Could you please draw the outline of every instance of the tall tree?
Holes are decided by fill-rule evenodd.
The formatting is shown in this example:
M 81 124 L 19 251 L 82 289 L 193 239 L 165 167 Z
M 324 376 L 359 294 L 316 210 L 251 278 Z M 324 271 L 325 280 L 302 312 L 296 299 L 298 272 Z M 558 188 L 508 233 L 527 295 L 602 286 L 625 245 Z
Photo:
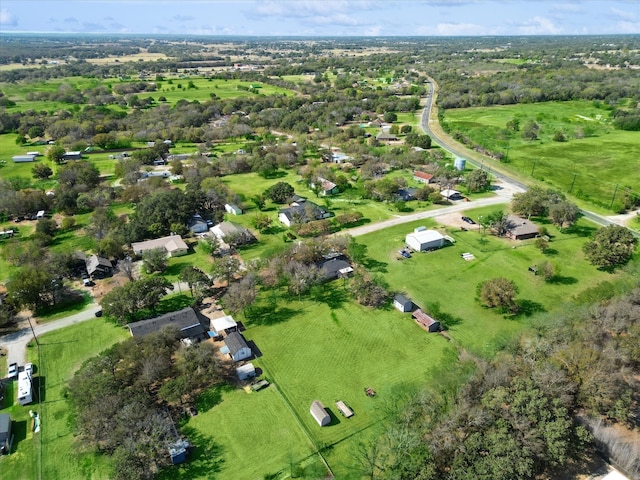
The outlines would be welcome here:
M 599 229 L 596 233 L 592 241 L 587 242 L 582 248 L 588 260 L 594 265 L 603 268 L 611 268 L 626 263 L 632 256 L 636 246 L 637 240 L 627 228 L 621 226 L 612 225 Z
M 514 282 L 505 278 L 499 277 L 481 282 L 478 286 L 478 294 L 483 304 L 490 308 L 497 308 L 515 313 L 518 308 L 516 300 L 518 289 Z

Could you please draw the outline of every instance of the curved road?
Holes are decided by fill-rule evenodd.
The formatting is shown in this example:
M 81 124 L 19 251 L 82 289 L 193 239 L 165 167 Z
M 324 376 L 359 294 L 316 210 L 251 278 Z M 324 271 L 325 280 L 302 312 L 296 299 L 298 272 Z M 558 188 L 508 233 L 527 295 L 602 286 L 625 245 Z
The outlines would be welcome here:
M 429 134 L 435 143 L 452 154 L 464 159 L 479 168 L 486 167 L 481 163 L 469 157 L 468 153 L 468 149 L 464 146 L 447 138 L 439 131 L 435 131 L 432 125 L 438 125 L 437 119 L 432 118 L 433 103 L 437 97 L 437 84 L 434 79 L 428 77 L 430 82 L 425 107 L 422 114 L 420 125 L 424 132 Z M 523 191 L 527 191 L 527 186 L 503 172 L 496 171 L 487 166 L 489 173 L 503 182 Z M 614 221 L 590 211 L 581 209 L 582 215 L 593 222 L 603 226 L 620 225 Z M 629 229 L 635 237 L 640 238 L 640 232 Z

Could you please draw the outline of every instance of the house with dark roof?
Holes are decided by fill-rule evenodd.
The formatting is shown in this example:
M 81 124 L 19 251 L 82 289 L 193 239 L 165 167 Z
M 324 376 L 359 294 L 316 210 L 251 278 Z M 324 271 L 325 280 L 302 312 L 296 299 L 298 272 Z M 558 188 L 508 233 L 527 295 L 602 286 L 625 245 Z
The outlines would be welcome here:
M 239 332 L 235 331 L 227 334 L 224 340 L 224 342 L 232 359 L 236 362 L 252 357 L 252 352 L 250 348 L 247 344 L 243 336 Z
M 343 278 L 349 275 L 354 271 L 351 265 L 344 256 L 341 255 L 326 259 L 320 262 L 318 266 L 323 278 L 328 281 L 339 278 Z
M 85 259 L 85 264 L 88 275 L 93 279 L 101 279 L 112 275 L 113 265 L 109 259 L 94 254 Z
M 412 315 L 420 325 L 427 329 L 431 333 L 440 332 L 441 328 L 440 322 L 434 319 L 420 309 L 416 309 L 412 314 Z
M 197 341 L 203 340 L 207 338 L 207 328 L 209 323 L 209 319 L 201 315 L 190 306 L 181 310 L 165 314 L 158 317 L 131 323 L 127 325 L 133 337 L 137 338 L 141 338 L 167 327 L 172 327 L 178 329 L 181 339 L 189 339 Z
M 207 221 L 199 214 L 194 214 L 190 220 L 187 226 L 190 231 L 195 234 L 207 232 L 209 228 Z
M 397 193 L 397 196 L 400 201 L 411 201 L 416 200 L 415 194 L 417 190 L 416 188 L 400 188 Z
M 414 304 L 409 298 L 402 294 L 396 294 L 393 300 L 393 304 L 396 309 L 404 313 L 413 311 Z
M 289 227 L 295 223 L 306 223 L 310 221 L 318 220 L 328 218 L 331 216 L 330 212 L 310 201 L 306 200 L 293 202 L 289 207 L 279 211 L 278 218 L 282 223 Z
M 508 228 L 506 234 L 506 236 L 514 240 L 521 240 L 539 237 L 539 227 L 532 222 L 523 218 L 513 215 L 507 215 Z

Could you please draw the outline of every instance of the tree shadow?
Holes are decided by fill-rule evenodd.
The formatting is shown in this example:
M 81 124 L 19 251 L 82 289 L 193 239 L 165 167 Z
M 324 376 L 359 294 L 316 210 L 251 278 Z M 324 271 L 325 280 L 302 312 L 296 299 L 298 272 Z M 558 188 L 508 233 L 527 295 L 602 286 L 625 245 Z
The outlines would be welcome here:
M 329 288 L 326 284 L 314 286 L 311 292 L 313 299 L 318 302 L 327 304 L 332 309 L 340 309 L 348 299 L 347 292 L 342 288 L 337 287 Z
M 546 282 L 550 284 L 563 285 L 572 285 L 577 283 L 578 281 L 577 279 L 573 277 L 568 277 L 559 275 L 555 275 Z
M 363 266 L 370 271 L 373 272 L 387 273 L 387 268 L 388 263 L 369 258 L 367 258 L 362 261 Z
M 222 397 L 223 393 L 233 390 L 232 386 L 228 384 L 222 384 L 224 385 L 215 386 L 204 391 L 198 396 L 195 403 L 198 411 L 202 413 L 207 412 L 222 402 Z
M 11 430 L 12 440 L 11 451 L 15 453 L 18 449 L 17 447 L 20 442 L 26 440 L 29 426 L 31 420 L 25 420 L 17 421 L 12 421 Z
M 564 229 L 562 233 L 565 234 L 574 235 L 580 237 L 590 237 L 596 232 L 597 228 L 589 226 L 575 224 L 570 227 Z
M 287 230 L 283 227 L 278 225 L 271 225 L 271 226 L 261 231 L 262 234 L 275 235 L 279 234 Z
M 186 425 L 181 428 L 181 433 L 188 439 L 192 446 L 189 452 L 186 463 L 177 466 L 173 466 L 163 470 L 157 478 L 167 480 L 172 480 L 176 479 L 185 480 L 189 480 L 195 478 L 202 478 L 215 479 L 217 474 L 221 473 L 224 462 L 223 456 L 224 452 L 224 447 L 220 444 L 215 442 L 213 438 L 205 435 L 190 426 Z
M 555 256 L 559 253 L 557 249 L 551 248 L 546 248 L 543 252 L 544 255 L 549 256 Z
M 263 305 L 254 305 L 250 307 L 247 321 L 252 324 L 266 326 L 278 324 L 287 321 L 298 313 L 293 309 L 272 304 L 265 304 Z
M 518 318 L 523 316 L 528 317 L 536 313 L 541 313 L 546 311 L 545 307 L 540 303 L 525 299 L 517 300 L 518 311 L 512 318 Z

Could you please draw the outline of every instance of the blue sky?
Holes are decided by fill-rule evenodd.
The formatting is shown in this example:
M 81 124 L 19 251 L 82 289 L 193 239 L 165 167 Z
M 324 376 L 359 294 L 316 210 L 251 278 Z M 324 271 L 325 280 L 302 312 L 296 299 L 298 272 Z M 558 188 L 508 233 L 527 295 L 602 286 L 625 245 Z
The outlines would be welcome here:
M 513 35 L 640 34 L 640 0 L 385 0 L 122 0 L 1 0 L 0 5 L 0 33 L 17 32 L 58 32 L 226 35 L 291 36 L 390 36 Z

